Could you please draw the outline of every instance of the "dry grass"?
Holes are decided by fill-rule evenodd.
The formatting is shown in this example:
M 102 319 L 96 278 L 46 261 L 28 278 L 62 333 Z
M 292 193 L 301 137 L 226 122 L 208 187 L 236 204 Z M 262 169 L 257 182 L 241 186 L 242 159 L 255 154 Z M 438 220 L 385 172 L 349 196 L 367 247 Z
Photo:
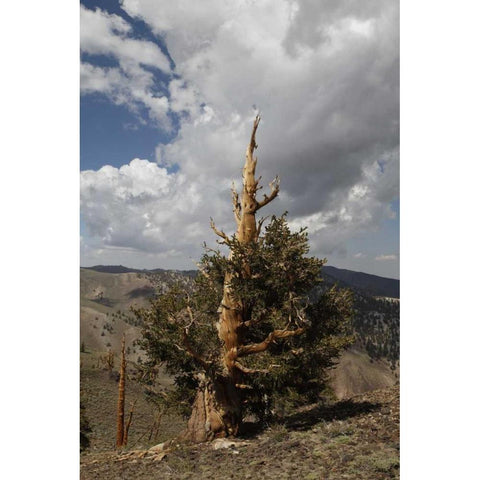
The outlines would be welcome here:
M 116 432 L 116 415 L 118 388 L 118 377 L 116 369 L 111 373 L 102 367 L 98 368 L 98 354 L 82 354 L 81 383 L 82 398 L 85 402 L 85 414 L 92 428 L 90 436 L 90 452 L 113 450 L 115 444 Z M 127 378 L 125 409 L 128 414 L 131 403 L 136 401 L 132 423 L 129 432 L 128 448 L 145 448 L 173 437 L 178 431 L 184 427 L 185 422 L 182 418 L 164 414 L 161 418 L 158 433 L 152 428 L 160 413 L 151 403 L 147 402 L 141 386 Z
M 158 463 L 141 458 L 133 462 L 119 461 L 116 452 L 85 453 L 82 457 L 81 479 L 86 480 L 95 479 L 110 480 L 124 478 L 136 480 L 153 478 L 184 479 L 322 479 L 382 480 L 399 478 L 399 397 L 398 386 L 369 393 L 329 406 L 313 406 L 289 418 L 284 425 L 275 426 L 255 436 L 245 437 L 246 444 L 234 449 L 213 450 L 210 444 L 187 446 L 180 446 Z

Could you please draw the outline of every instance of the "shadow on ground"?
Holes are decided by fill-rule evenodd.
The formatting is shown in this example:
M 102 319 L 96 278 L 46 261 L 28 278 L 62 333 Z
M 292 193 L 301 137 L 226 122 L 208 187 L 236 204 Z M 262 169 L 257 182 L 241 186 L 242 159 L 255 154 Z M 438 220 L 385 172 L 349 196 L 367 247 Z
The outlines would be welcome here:
M 281 425 L 284 425 L 288 431 L 304 431 L 308 430 L 313 426 L 323 421 L 327 421 L 344 420 L 365 414 L 377 411 L 382 407 L 382 403 L 374 403 L 366 401 L 361 402 L 349 400 L 345 400 L 331 405 L 319 405 L 304 411 L 293 414 L 275 422 Z M 240 437 L 245 439 L 254 437 L 260 434 L 268 428 L 268 426 L 259 422 L 244 422 L 241 428 Z
M 155 295 L 155 290 L 153 287 L 149 286 L 145 286 L 138 288 L 134 289 L 129 292 L 128 291 L 128 296 L 130 299 L 143 298 L 147 298 L 147 299 Z
M 357 402 L 350 400 L 346 400 L 327 406 L 317 406 L 307 411 L 296 413 L 286 418 L 283 422 L 288 430 L 296 430 L 303 431 L 322 421 L 326 421 L 343 420 L 379 410 L 383 406 L 379 403 L 372 403 L 367 401 Z
M 92 301 L 101 305 L 109 307 L 114 307 L 115 303 L 114 301 L 108 298 L 102 297 L 100 298 L 98 298 L 92 299 Z

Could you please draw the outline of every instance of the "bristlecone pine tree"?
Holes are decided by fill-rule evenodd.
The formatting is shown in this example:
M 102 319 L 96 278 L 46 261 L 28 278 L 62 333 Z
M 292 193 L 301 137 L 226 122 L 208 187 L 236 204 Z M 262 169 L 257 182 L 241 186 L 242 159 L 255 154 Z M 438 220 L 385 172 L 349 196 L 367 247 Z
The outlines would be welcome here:
M 285 214 L 280 217 L 273 217 L 262 233 L 263 218 L 257 221 L 256 213 L 277 197 L 279 190 L 278 177 L 270 184 L 271 192 L 258 200 L 259 180 L 255 177 L 257 161 L 253 154 L 257 146 L 255 138 L 260 119 L 256 116 L 243 170 L 243 189 L 240 197 L 232 187 L 233 210 L 236 223 L 236 234 L 228 236 L 211 222 L 211 227 L 220 238 L 219 242 L 230 249 L 227 257 L 218 250 L 207 249 L 199 265 L 200 272 L 191 291 L 179 285 L 153 299 L 150 308 L 135 309 L 134 313 L 143 324 L 141 345 L 149 357 L 143 368 L 152 371 L 160 364 L 175 377 L 176 389 L 166 396 L 171 401 L 191 412 L 187 428 L 182 436 L 186 440 L 196 442 L 237 434 L 246 415 L 252 413 L 261 419 L 280 410 L 285 402 L 314 401 L 325 386 L 326 370 L 353 339 L 348 335 L 352 301 L 350 292 L 335 288 L 311 295 L 321 282 L 320 271 L 325 261 L 307 256 L 309 249 L 305 228 L 293 233 L 288 227 Z M 318 298 L 313 304 L 309 298 Z

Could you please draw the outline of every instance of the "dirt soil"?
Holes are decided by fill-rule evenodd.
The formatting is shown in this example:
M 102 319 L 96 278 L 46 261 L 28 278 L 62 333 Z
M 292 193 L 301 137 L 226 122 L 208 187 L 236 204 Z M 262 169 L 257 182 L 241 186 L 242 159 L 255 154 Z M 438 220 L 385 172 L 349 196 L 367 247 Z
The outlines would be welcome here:
M 378 480 L 382 479 L 399 478 L 399 389 L 397 385 L 386 389 L 370 392 L 327 406 L 311 406 L 298 412 L 281 425 L 275 425 L 262 432 L 252 430 L 241 438 L 235 439 L 238 443 L 228 448 L 214 450 L 212 444 L 191 445 L 178 445 L 159 462 L 148 458 L 120 459 L 124 453 L 97 447 L 81 454 L 81 480 L 99 479 L 103 480 L 124 479 L 134 480 L 173 479 L 333 479 Z
M 351 348 L 342 354 L 337 365 L 331 372 L 331 386 L 337 398 L 341 400 L 349 398 L 353 395 L 374 390 L 387 388 L 392 386 L 399 382 L 399 369 L 392 371 L 388 362 L 383 359 L 373 359 L 365 352 Z

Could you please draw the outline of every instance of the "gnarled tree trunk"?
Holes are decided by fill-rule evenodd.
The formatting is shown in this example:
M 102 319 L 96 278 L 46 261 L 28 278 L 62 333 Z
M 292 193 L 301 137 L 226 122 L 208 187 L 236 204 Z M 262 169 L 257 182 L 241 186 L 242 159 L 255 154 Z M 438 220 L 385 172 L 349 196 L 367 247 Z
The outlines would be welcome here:
M 204 378 L 197 392 L 196 398 L 192 409 L 192 413 L 188 422 L 187 428 L 182 437 L 184 440 L 197 443 L 231 435 L 236 435 L 241 421 L 241 410 L 240 399 L 235 385 L 231 379 L 227 377 L 218 377 L 213 380 Z
M 237 434 L 242 420 L 242 414 L 240 392 L 242 374 L 252 373 L 238 361 L 243 346 L 239 335 L 241 326 L 250 319 L 243 318 L 243 308 L 231 293 L 231 275 L 227 274 L 224 280 L 223 298 L 219 308 L 218 335 L 223 347 L 222 355 L 223 369 L 222 375 L 212 379 L 204 378 L 198 391 L 184 438 L 196 442 L 201 442 L 217 437 L 223 437 Z M 242 244 L 257 242 L 263 220 L 257 223 L 255 215 L 258 210 L 278 196 L 279 184 L 277 177 L 270 185 L 271 193 L 259 202 L 256 198 L 259 180 L 255 178 L 257 159 L 252 156 L 257 147 L 255 135 L 261 117 L 257 116 L 254 122 L 250 142 L 247 148 L 245 164 L 243 170 L 243 188 L 240 202 L 236 191 L 232 188 L 233 209 L 237 225 L 236 238 Z M 216 234 L 222 238 L 228 246 L 229 238 L 224 232 L 217 229 L 212 221 L 211 225 Z M 249 275 L 249 265 L 245 264 L 245 274 Z

